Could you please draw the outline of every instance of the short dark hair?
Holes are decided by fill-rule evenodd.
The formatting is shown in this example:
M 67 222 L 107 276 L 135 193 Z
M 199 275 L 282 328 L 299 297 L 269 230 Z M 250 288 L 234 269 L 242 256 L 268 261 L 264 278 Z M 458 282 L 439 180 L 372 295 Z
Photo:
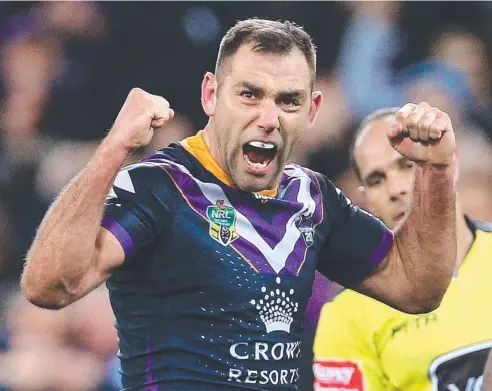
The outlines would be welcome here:
M 233 27 L 228 30 L 221 41 L 217 58 L 215 71 L 217 75 L 225 60 L 235 54 L 240 47 L 245 44 L 252 44 L 253 51 L 272 54 L 289 54 L 295 46 L 303 53 L 311 70 L 312 74 L 313 84 L 316 74 L 316 48 L 310 36 L 301 26 L 289 21 L 277 21 L 254 18 L 249 19 L 237 22 Z
M 360 181 L 362 181 L 360 171 L 355 158 L 355 149 L 356 145 L 362 134 L 364 129 L 372 122 L 382 119 L 386 117 L 393 116 L 398 112 L 399 108 L 397 107 L 386 107 L 375 111 L 363 118 L 354 133 L 352 142 L 350 148 L 350 163 L 357 176 Z

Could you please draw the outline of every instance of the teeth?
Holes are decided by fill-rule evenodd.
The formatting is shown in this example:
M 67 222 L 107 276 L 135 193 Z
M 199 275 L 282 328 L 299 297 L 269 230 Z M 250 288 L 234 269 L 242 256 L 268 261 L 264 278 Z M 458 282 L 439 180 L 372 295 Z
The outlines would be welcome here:
M 247 155 L 244 155 L 245 158 L 249 166 L 257 168 L 264 168 L 268 165 L 269 161 L 265 161 L 262 163 L 255 163 L 251 161 Z
M 266 143 L 259 141 L 252 141 L 248 144 L 254 147 L 267 149 L 271 149 L 275 148 L 275 145 L 271 143 Z

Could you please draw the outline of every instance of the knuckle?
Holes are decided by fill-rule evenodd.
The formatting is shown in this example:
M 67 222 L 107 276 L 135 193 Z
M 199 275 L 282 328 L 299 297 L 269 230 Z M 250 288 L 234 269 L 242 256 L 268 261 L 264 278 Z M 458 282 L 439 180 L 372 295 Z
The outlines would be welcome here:
M 420 133 L 423 133 L 428 132 L 429 128 L 429 123 L 425 121 L 420 121 L 418 125 L 418 129 Z
M 434 140 L 439 140 L 441 138 L 442 132 L 433 132 L 429 134 L 429 138 L 433 139 Z
M 406 120 L 405 119 L 407 115 L 408 114 L 401 110 L 395 113 L 395 120 L 400 121 Z
M 416 107 L 416 105 L 412 103 L 407 103 L 404 105 L 396 112 L 395 117 L 395 118 L 399 119 L 403 119 L 407 117 Z
M 145 92 L 141 89 L 137 87 L 133 87 L 135 88 L 132 88 L 129 94 L 131 96 L 137 96 Z
M 413 128 L 417 127 L 418 123 L 417 118 L 415 116 L 411 116 L 406 119 L 406 124 L 409 128 Z
M 420 121 L 419 122 L 419 128 L 426 130 L 428 130 L 433 123 L 435 119 L 435 117 L 433 114 L 427 113 L 429 114 L 424 115 Z
M 438 133 L 444 130 L 442 125 L 439 123 L 435 122 L 431 124 L 429 128 L 429 131 L 433 133 Z
M 169 103 L 164 97 L 159 96 L 159 101 L 164 105 L 168 107 L 169 107 L 170 104 Z
M 149 94 L 142 90 L 137 88 L 131 90 L 130 95 L 129 95 L 131 100 L 136 106 L 143 107 L 150 106 L 151 101 L 152 101 L 149 95 Z
M 419 134 L 428 134 L 430 130 L 429 124 L 427 123 L 421 123 L 418 129 L 419 130 Z
M 151 96 L 149 95 L 151 94 L 144 93 L 139 96 L 139 98 L 143 105 L 144 105 L 149 108 L 151 108 L 153 105 L 153 101 Z

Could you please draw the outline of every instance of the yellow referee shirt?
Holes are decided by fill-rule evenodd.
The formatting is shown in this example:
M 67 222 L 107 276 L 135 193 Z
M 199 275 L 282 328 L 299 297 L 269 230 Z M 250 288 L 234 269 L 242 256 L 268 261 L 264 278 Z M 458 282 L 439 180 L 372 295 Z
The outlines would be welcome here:
M 422 315 L 411 315 L 403 313 L 368 297 L 351 290 L 345 290 L 330 303 L 325 304 L 321 313 L 315 340 L 313 370 L 315 378 L 315 391 L 396 391 L 479 391 L 482 383 L 482 376 L 489 349 L 492 345 L 492 234 L 492 224 L 468 221 L 475 232 L 475 239 L 457 274 L 453 279 L 440 307 L 431 313 Z

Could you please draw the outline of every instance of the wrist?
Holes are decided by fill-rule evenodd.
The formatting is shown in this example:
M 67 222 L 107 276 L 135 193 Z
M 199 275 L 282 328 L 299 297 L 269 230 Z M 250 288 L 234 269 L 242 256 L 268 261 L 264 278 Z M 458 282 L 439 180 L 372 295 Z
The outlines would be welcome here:
M 416 164 L 422 168 L 439 169 L 437 170 L 455 169 L 455 168 L 457 164 L 457 157 L 456 153 L 453 153 L 452 155 L 444 159 L 442 159 L 435 161 L 430 160 L 428 161 L 417 161 Z
M 452 183 L 454 187 L 457 183 L 458 175 L 458 163 L 457 156 L 454 154 L 451 158 L 442 162 L 426 162 L 418 163 L 417 166 L 421 174 L 435 184 L 438 183 Z
M 133 151 L 132 149 L 120 142 L 110 137 L 106 137 L 101 143 L 99 147 L 99 153 L 103 158 L 113 162 L 117 165 L 121 167 L 132 153 Z

